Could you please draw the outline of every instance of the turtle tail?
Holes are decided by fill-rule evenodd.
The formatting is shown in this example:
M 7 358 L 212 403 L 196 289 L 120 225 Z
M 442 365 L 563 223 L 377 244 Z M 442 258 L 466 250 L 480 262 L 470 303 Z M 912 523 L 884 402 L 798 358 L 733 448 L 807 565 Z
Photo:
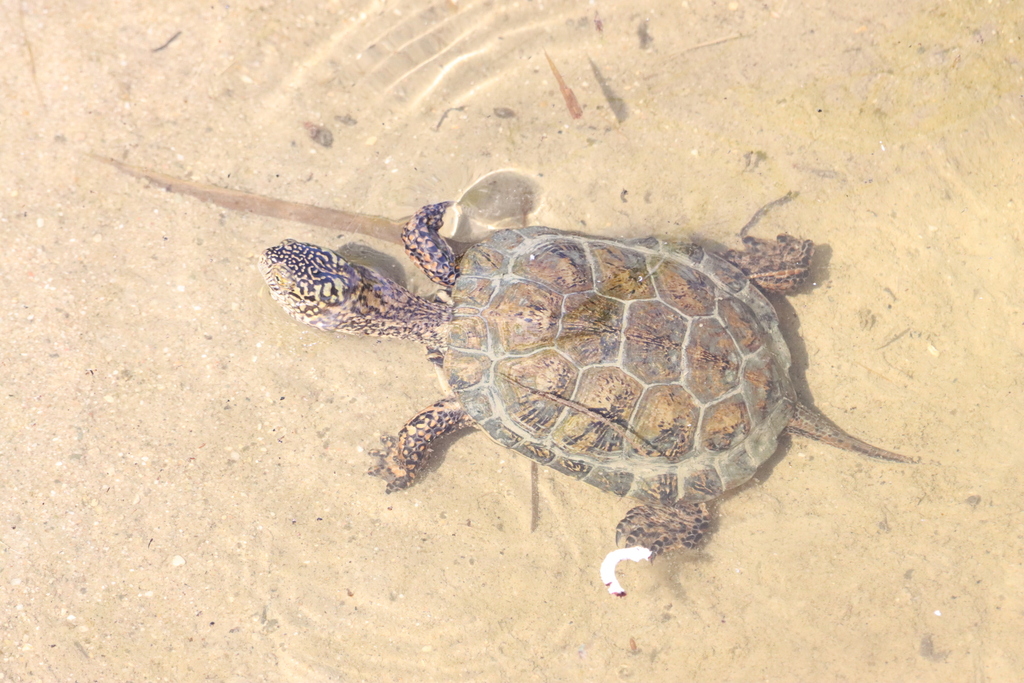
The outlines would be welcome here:
M 919 459 L 891 452 L 871 445 L 845 432 L 825 417 L 810 407 L 798 402 L 795 406 L 793 415 L 787 429 L 790 433 L 805 436 L 841 449 L 855 452 L 876 459 L 895 462 L 908 463 L 917 463 Z

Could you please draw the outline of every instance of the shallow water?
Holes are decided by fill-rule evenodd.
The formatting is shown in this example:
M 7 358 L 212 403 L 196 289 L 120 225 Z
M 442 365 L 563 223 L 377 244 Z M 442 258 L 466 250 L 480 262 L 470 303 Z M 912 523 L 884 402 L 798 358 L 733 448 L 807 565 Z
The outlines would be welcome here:
M 1014 2 L 791 2 L 575 3 L 245 1 L 224 3 L 29 2 L 0 5 L 0 228 L 4 243 L 0 511 L 0 670 L 4 680 L 336 681 L 441 680 L 1012 680 L 1023 668 L 1021 359 L 1024 342 L 1022 282 L 1022 19 Z M 916 467 L 875 463 L 799 438 L 755 482 L 720 502 L 716 531 L 703 549 L 620 569 L 629 597 L 611 599 L 596 572 L 630 503 L 541 469 L 533 520 L 530 464 L 475 433 L 451 442 L 438 466 L 409 491 L 385 496 L 382 482 L 367 477 L 368 450 L 441 392 L 417 344 L 334 336 L 297 325 L 271 304 L 254 266 L 255 254 L 286 236 L 336 246 L 361 244 L 422 293 L 430 290 L 395 245 L 312 226 L 233 212 L 157 189 L 88 158 L 87 151 L 199 182 L 399 219 L 420 204 L 458 196 L 489 171 L 511 168 L 535 180 L 542 194 L 530 221 L 599 235 L 692 237 L 729 244 L 758 207 L 795 189 L 800 197 L 768 214 L 754 232 L 789 231 L 830 247 L 815 288 L 790 300 L 800 371 L 817 406 L 841 425 L 883 447 L 922 456 Z M 582 104 L 583 118 L 572 120 L 545 58 L 546 51 Z M 331 147 L 311 139 L 306 123 L 330 129 Z

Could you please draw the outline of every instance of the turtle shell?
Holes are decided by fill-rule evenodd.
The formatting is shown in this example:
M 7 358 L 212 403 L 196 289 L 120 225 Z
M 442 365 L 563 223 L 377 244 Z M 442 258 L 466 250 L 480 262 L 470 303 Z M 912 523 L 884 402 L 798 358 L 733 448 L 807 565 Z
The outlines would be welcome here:
M 460 275 L 452 292 L 454 308 L 444 365 L 447 380 L 470 416 L 497 442 L 558 471 L 613 493 L 664 504 L 705 501 L 745 482 L 776 449 L 777 437 L 792 417 L 794 394 L 789 377 L 790 355 L 780 332 L 775 309 L 736 267 L 696 245 L 664 242 L 653 238 L 625 241 L 581 237 L 541 227 L 502 231 L 466 251 L 460 263 Z

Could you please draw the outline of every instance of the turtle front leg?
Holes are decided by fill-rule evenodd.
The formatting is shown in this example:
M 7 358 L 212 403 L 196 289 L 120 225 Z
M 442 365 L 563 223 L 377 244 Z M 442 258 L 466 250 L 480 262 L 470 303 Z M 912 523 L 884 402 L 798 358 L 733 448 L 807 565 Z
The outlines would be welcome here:
M 677 546 L 692 549 L 699 543 L 709 525 L 710 515 L 707 507 L 703 504 L 686 503 L 681 501 L 669 506 L 652 504 L 639 506 L 631 509 L 617 526 L 616 533 L 616 543 L 625 547 L 641 546 L 651 550 L 651 560 L 664 551 Z
M 458 273 L 454 253 L 446 241 L 438 234 L 443 224 L 443 215 L 452 202 L 442 202 L 422 207 L 408 222 L 402 235 L 407 255 L 434 283 L 449 287 L 454 286 Z
M 417 472 L 425 465 L 432 450 L 431 444 L 435 439 L 471 426 L 475 424 L 455 396 L 448 396 L 418 413 L 400 430 L 397 437 L 386 436 L 381 438 L 385 449 L 371 451 L 370 456 L 380 459 L 378 463 L 369 470 L 369 474 L 380 477 L 387 482 L 386 493 L 407 488 L 414 483 Z

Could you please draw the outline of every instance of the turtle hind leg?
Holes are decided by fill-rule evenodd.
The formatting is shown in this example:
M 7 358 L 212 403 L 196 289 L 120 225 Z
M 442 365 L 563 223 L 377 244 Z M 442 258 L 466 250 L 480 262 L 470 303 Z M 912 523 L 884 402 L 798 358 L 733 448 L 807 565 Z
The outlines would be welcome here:
M 818 412 L 803 404 L 797 402 L 793 416 L 787 428 L 788 432 L 805 436 L 841 449 L 858 453 L 876 459 L 893 462 L 910 463 L 918 463 L 919 459 L 895 453 L 876 447 L 848 434 Z
M 650 504 L 638 506 L 630 510 L 618 525 L 616 531 L 616 543 L 625 547 L 640 546 L 651 549 L 651 560 L 664 551 L 677 546 L 692 549 L 699 543 L 709 526 L 710 516 L 708 509 L 704 504 L 685 503 L 680 501 L 670 506 Z
M 728 250 L 720 255 L 738 268 L 763 291 L 781 294 L 786 294 L 798 289 L 807 280 L 814 251 L 814 243 L 781 233 L 774 241 L 748 236 L 743 237 L 744 250 Z
M 417 474 L 429 460 L 432 442 L 438 438 L 471 426 L 475 423 L 464 410 L 455 396 L 449 396 L 419 412 L 401 429 L 396 437 L 386 436 L 381 439 L 385 449 L 371 451 L 370 455 L 378 459 L 378 463 L 369 470 L 369 474 L 380 477 L 387 482 L 386 493 L 407 488 L 413 484 Z

